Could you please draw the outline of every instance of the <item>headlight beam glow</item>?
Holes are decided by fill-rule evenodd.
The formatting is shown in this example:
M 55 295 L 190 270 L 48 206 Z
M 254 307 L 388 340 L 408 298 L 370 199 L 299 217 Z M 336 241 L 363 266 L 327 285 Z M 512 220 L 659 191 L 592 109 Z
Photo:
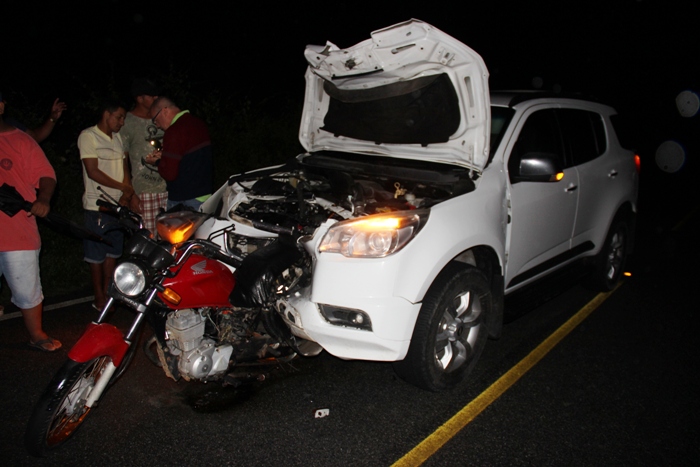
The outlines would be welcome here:
M 355 257 L 376 258 L 385 257 L 398 251 L 410 242 L 421 229 L 428 219 L 429 210 L 424 210 L 402 211 L 389 214 L 383 214 L 339 222 L 331 227 L 325 235 L 319 246 L 319 253 L 339 253 L 348 257 Z

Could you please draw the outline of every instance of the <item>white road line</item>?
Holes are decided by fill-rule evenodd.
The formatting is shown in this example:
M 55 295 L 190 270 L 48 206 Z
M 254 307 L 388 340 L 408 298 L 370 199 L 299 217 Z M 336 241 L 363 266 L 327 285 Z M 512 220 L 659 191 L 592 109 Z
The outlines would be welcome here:
M 42 311 L 50 311 L 59 309 L 67 307 L 73 305 L 88 302 L 94 300 L 94 296 L 87 296 L 50 305 L 44 307 Z M 6 313 L 0 316 L 0 321 L 3 321 L 15 318 L 18 318 L 22 316 L 21 312 L 17 311 L 12 313 Z

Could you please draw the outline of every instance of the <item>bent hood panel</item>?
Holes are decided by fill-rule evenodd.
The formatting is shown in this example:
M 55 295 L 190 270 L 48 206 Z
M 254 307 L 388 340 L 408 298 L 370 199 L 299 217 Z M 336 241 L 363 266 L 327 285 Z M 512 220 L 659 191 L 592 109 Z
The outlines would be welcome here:
M 341 49 L 329 42 L 324 46 L 307 46 L 305 56 L 309 65 L 306 74 L 306 93 L 299 138 L 306 151 L 332 150 L 373 154 L 462 165 L 481 171 L 488 161 L 490 122 L 488 72 L 482 58 L 466 45 L 428 24 L 416 19 L 372 32 L 371 38 L 347 49 Z

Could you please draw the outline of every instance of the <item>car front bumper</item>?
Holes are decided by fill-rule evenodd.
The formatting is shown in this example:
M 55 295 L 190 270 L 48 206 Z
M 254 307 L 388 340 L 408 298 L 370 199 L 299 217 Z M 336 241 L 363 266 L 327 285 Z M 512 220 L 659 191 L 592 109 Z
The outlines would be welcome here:
M 393 297 L 355 297 L 345 308 L 364 312 L 371 319 L 371 330 L 340 324 L 332 324 L 322 313 L 318 303 L 313 302 L 307 294 L 302 292 L 278 301 L 277 308 L 283 318 L 296 336 L 316 342 L 331 354 L 338 358 L 381 361 L 396 361 L 404 358 L 409 346 L 414 324 L 420 308 L 420 304 L 413 304 L 401 298 Z M 344 307 L 341 301 L 336 300 L 333 306 Z

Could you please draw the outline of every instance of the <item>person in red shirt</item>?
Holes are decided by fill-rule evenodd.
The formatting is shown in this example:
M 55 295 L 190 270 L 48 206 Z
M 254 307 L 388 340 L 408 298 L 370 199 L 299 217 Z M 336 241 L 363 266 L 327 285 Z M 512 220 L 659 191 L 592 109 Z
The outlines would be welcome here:
M 167 208 L 170 209 L 179 204 L 198 210 L 202 203 L 210 197 L 213 191 L 213 157 L 209 131 L 204 121 L 190 114 L 188 110 L 182 110 L 169 98 L 160 95 L 153 103 L 150 110 L 153 123 L 164 131 L 162 151 L 156 151 L 145 158 L 146 163 L 157 165 L 159 174 L 166 181 L 168 194 Z
M 32 137 L 5 122 L 3 118 L 5 104 L 0 99 L 0 185 L 7 184 L 14 187 L 24 199 L 32 203 L 30 214 L 22 210 L 11 217 L 0 211 L 0 276 L 5 276 L 12 293 L 12 301 L 21 310 L 26 328 L 30 336 L 29 345 L 39 350 L 51 352 L 61 348 L 61 342 L 48 336 L 42 326 L 42 307 L 43 297 L 39 273 L 39 252 L 41 243 L 35 217 L 45 217 L 50 211 L 49 203 L 56 185 L 55 173 L 40 147 Z

